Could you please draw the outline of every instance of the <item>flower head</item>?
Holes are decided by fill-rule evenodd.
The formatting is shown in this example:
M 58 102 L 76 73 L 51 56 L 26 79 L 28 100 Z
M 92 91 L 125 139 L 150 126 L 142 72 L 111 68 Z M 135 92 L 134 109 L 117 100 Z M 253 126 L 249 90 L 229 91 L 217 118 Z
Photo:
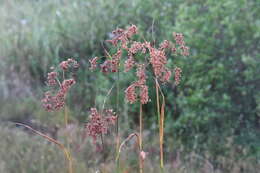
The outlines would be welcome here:
M 103 134 L 106 134 L 108 131 L 109 126 L 114 125 L 117 119 L 117 118 L 115 115 L 115 114 L 112 109 L 108 109 L 103 112 L 104 113 L 99 113 L 97 109 L 95 108 L 91 108 L 90 113 L 88 124 L 87 122 L 85 126 L 86 130 L 88 136 L 92 137 L 94 143 L 96 143 L 97 137 Z
M 125 90 L 125 96 L 127 101 L 132 104 L 132 103 L 136 102 L 137 98 L 136 91 L 135 92 L 136 88 L 136 84 L 135 83 L 131 85 Z
M 182 72 L 181 68 L 177 67 L 175 69 L 175 83 L 177 86 L 180 82 L 181 72 Z
M 65 99 L 67 94 L 69 90 L 76 82 L 74 78 L 69 79 L 65 79 L 64 76 L 66 75 L 63 75 L 63 80 L 61 83 L 58 78 L 58 73 L 53 71 L 53 72 L 48 73 L 47 82 L 48 85 L 51 86 L 57 86 L 57 83 L 59 83 L 58 88 L 56 87 L 51 88 L 51 90 L 46 92 L 45 91 L 44 97 L 42 100 L 42 104 L 43 108 L 47 111 L 55 111 L 59 110 L 64 107 L 65 103 Z M 68 59 L 68 60 L 61 62 L 59 66 L 63 71 L 63 73 L 69 69 L 67 68 L 73 67 L 71 68 L 76 69 L 80 66 L 79 65 L 76 61 L 72 59 Z

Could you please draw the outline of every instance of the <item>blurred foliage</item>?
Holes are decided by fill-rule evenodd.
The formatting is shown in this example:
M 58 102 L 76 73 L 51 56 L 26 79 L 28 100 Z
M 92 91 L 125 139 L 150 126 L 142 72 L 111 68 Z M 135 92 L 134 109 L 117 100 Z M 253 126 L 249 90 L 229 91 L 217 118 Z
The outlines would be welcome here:
M 187 43 L 191 48 L 191 54 L 190 58 L 178 60 L 178 62 L 183 69 L 183 80 L 179 90 L 177 101 L 177 105 L 179 109 L 179 113 L 175 119 L 176 122 L 174 126 L 178 132 L 177 136 L 181 137 L 185 141 L 192 144 L 191 150 L 195 148 L 201 149 L 210 147 L 212 151 L 215 155 L 223 153 L 223 149 L 225 149 L 225 144 L 230 137 L 234 137 L 234 143 L 252 149 L 252 154 L 260 156 L 260 153 L 256 151 L 260 144 L 260 115 L 259 108 L 260 104 L 259 100 L 260 82 L 260 25 L 259 21 L 260 15 L 260 2 L 243 0 L 235 1 L 230 0 L 210 1 L 187 1 L 180 6 L 176 20 L 175 30 L 184 32 L 187 39 Z
M 63 60 L 72 57 L 79 61 L 81 67 L 77 77 L 77 83 L 70 94 L 68 101 L 73 121 L 77 120 L 81 122 L 85 121 L 90 107 L 101 106 L 108 91 L 116 82 L 116 75 L 104 75 L 99 72 L 93 73 L 88 70 L 88 60 L 94 56 L 102 56 L 105 48 L 109 50 L 109 45 L 104 41 L 110 38 L 110 32 L 117 27 L 125 27 L 131 24 L 137 25 L 141 34 L 148 40 L 154 40 L 158 44 L 165 39 L 172 40 L 172 31 L 184 33 L 186 43 L 191 49 L 191 55 L 187 57 L 178 57 L 171 60 L 171 67 L 178 66 L 183 69 L 181 85 L 176 88 L 172 83 L 163 86 L 167 104 L 166 111 L 166 138 L 175 145 L 180 146 L 184 144 L 186 150 L 200 152 L 206 150 L 214 156 L 227 154 L 232 145 L 226 145 L 230 141 L 237 146 L 247 150 L 254 157 L 260 157 L 260 80 L 259 76 L 260 72 L 260 2 L 256 0 L 166 0 L 162 1 L 136 0 L 129 1 L 119 0 L 71 0 L 9 0 L 0 2 L 0 83 L 1 109 L 0 118 L 12 120 L 30 116 L 52 125 L 62 121 L 62 113 L 54 114 L 44 113 L 39 106 L 40 98 L 42 97 L 45 78 L 51 67 Z M 138 110 L 137 106 L 125 104 L 123 91 L 133 79 L 133 74 L 124 74 L 119 77 L 125 81 L 120 82 L 120 109 L 123 127 L 133 128 L 137 116 L 134 116 Z M 146 113 L 146 128 L 157 131 L 156 122 L 156 106 L 151 102 L 144 109 Z M 107 101 L 107 107 L 116 108 L 116 92 L 114 89 Z M 151 99 L 156 100 L 152 88 L 150 94 Z M 151 89 L 154 81 L 149 81 Z

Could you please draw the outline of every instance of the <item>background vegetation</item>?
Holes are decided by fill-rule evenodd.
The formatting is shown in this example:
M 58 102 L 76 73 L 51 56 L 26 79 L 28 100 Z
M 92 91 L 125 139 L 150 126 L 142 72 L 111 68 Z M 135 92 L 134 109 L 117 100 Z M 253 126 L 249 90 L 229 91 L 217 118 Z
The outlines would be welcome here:
M 56 135 L 62 139 L 62 113 L 48 113 L 42 110 L 40 102 L 44 92 L 46 75 L 52 65 L 56 65 L 62 60 L 73 57 L 79 62 L 81 67 L 77 76 L 77 82 L 69 96 L 70 123 L 83 128 L 90 107 L 102 105 L 104 97 L 112 85 L 116 76 L 89 72 L 88 60 L 95 55 L 103 56 L 104 48 L 110 49 L 105 40 L 110 39 L 110 32 L 117 27 L 123 27 L 133 24 L 137 25 L 142 35 L 158 44 L 165 39 L 172 39 L 172 32 L 182 32 L 185 36 L 186 43 L 191 49 L 190 57 L 173 59 L 171 66 L 179 66 L 183 70 L 181 83 L 177 88 L 172 84 L 163 85 L 163 90 L 166 96 L 166 146 L 169 169 L 176 163 L 178 153 L 181 153 L 182 165 L 178 171 L 188 170 L 186 157 L 191 158 L 193 152 L 204 158 L 203 165 L 208 161 L 213 165 L 215 172 L 229 172 L 233 171 L 248 172 L 257 172 L 260 156 L 260 19 L 260 1 L 256 0 L 164 0 L 159 1 L 139 0 L 126 1 L 122 0 L 23 0 L 0 1 L 0 116 L 1 124 L 0 137 L 0 172 L 32 172 L 57 172 L 64 172 L 60 168 L 64 163 L 61 158 L 61 154 L 56 155 L 55 147 L 47 147 L 51 145 L 38 138 L 28 134 L 22 130 L 9 126 L 7 122 L 16 121 L 27 123 L 47 133 Z M 120 83 L 122 90 L 120 97 L 120 106 L 122 131 L 126 134 L 134 130 L 138 112 L 137 107 L 125 103 L 123 91 L 133 76 L 127 74 L 122 77 L 126 80 Z M 94 149 L 77 154 L 78 172 L 102 170 L 98 165 L 105 163 L 109 168 L 111 160 L 104 161 L 97 156 L 93 162 Z M 157 142 L 148 134 L 157 133 L 156 120 L 156 107 L 150 102 L 145 108 L 145 128 L 147 132 L 146 140 L 153 144 Z M 116 98 L 111 96 L 106 104 L 115 109 Z M 136 160 L 129 158 L 125 160 L 126 170 L 129 165 L 135 165 Z M 158 152 L 156 148 L 150 147 L 151 154 Z M 149 164 L 155 165 L 150 157 Z M 150 98 L 156 98 L 151 91 Z M 33 159 L 36 164 L 31 164 Z M 80 138 L 74 140 L 80 142 Z

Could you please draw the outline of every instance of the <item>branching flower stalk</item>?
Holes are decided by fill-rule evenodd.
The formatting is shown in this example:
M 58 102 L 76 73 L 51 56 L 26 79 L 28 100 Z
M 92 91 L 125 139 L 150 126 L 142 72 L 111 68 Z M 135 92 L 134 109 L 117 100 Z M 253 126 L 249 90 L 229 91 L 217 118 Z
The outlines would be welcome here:
M 45 109 L 46 110 L 50 112 L 55 111 L 57 111 L 63 108 L 64 108 L 64 119 L 65 129 L 67 129 L 68 121 L 68 111 L 66 105 L 66 97 L 69 90 L 76 82 L 74 78 L 73 77 L 70 79 L 66 79 L 65 73 L 67 72 L 73 76 L 74 72 L 79 68 L 79 66 L 78 62 L 73 59 L 70 58 L 69 60 L 63 61 L 59 64 L 59 68 L 57 71 L 61 70 L 62 72 L 62 82 L 60 82 L 59 77 L 59 73 L 55 71 L 48 73 L 47 84 L 50 88 L 50 89 L 51 90 L 46 92 L 44 97 L 42 100 L 42 104 Z M 40 135 L 53 142 L 62 148 L 66 154 L 66 156 L 69 161 L 69 173 L 73 173 L 72 166 L 72 158 L 70 152 L 69 137 L 66 138 L 67 148 L 64 147 L 64 145 L 57 141 L 31 128 L 34 132 Z

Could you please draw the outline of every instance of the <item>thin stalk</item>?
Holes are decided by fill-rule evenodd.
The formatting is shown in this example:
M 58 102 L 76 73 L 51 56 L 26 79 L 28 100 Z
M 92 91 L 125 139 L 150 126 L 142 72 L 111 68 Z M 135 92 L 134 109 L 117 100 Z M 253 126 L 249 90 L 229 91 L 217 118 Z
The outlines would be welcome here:
M 66 105 L 65 104 L 64 111 L 64 118 L 65 128 L 67 128 L 68 121 L 68 117 Z M 65 73 L 63 69 L 62 74 L 63 82 L 65 79 Z M 61 88 L 61 85 L 60 86 Z
M 64 111 L 64 118 L 65 128 L 67 128 L 68 122 L 68 111 L 66 106 L 65 104 Z
M 117 91 L 116 96 L 117 96 L 116 101 L 116 110 L 117 114 L 116 129 L 115 128 L 116 132 L 116 159 L 117 158 L 117 156 L 118 156 L 120 151 L 119 150 L 119 146 L 120 142 L 119 137 L 119 88 L 120 90 L 119 86 L 120 88 L 119 83 L 120 78 L 119 69 L 117 72 L 117 84 L 116 89 L 117 87 L 116 93 Z M 116 160 L 116 165 L 117 173 L 119 173 L 120 168 L 120 164 L 118 159 L 117 159 Z
M 163 146 L 164 129 L 164 115 L 165 101 L 164 96 L 160 88 L 157 78 L 155 79 L 156 91 L 156 97 L 157 107 L 158 119 L 159 131 L 159 135 L 160 151 L 160 165 L 161 173 L 165 172 L 164 171 L 164 163 Z M 160 109 L 159 89 L 162 96 L 162 104 Z
M 138 144 L 140 144 L 140 142 L 139 135 L 137 133 L 133 133 L 131 134 L 120 144 L 116 159 L 118 161 L 120 157 L 120 155 L 122 148 L 126 143 L 127 142 L 129 141 L 134 137 L 138 138 L 137 139 Z
M 139 147 L 139 173 L 143 173 L 143 160 L 141 156 L 142 148 L 142 130 L 143 126 L 142 119 L 142 104 L 140 101 L 139 123 L 139 134 L 135 133 L 130 134 L 121 144 L 119 147 L 117 154 L 116 159 L 117 164 L 119 164 L 119 160 L 122 147 L 124 146 L 126 142 L 130 140 L 135 136 L 136 136 L 138 141 Z M 119 171 L 119 167 L 117 167 L 117 171 Z
M 102 148 L 103 152 L 105 148 L 104 144 L 104 141 L 102 133 L 101 133 L 100 137 L 101 137 Z
M 142 130 L 143 126 L 142 119 L 142 104 L 140 101 L 140 109 L 139 114 L 140 112 L 139 117 L 139 149 L 141 153 L 142 150 Z M 143 161 L 139 152 L 139 163 L 140 169 L 139 167 L 140 171 L 138 172 L 143 173 Z
M 70 134 L 69 136 L 67 131 L 68 121 L 68 112 L 67 107 L 65 104 L 64 111 L 64 119 L 65 123 L 66 135 L 66 140 L 65 138 L 66 144 L 68 151 L 70 151 L 70 145 L 69 140 Z
M 55 144 L 62 150 L 63 150 L 65 158 L 67 159 L 68 163 L 69 167 L 68 165 L 68 171 L 69 173 L 73 173 L 72 161 L 70 152 L 69 151 L 63 144 L 56 140 L 38 131 L 27 125 L 20 123 L 16 123 L 14 124 L 19 125 L 24 127 L 30 130 L 36 134 L 46 139 L 50 142 L 54 143 Z
M 119 137 L 119 88 L 120 90 L 119 86 L 120 88 L 119 83 L 120 78 L 119 71 L 118 69 L 117 76 L 117 96 L 116 100 L 117 98 L 116 103 L 117 117 L 116 128 L 116 132 L 117 144 L 117 148 L 116 148 L 118 152 L 119 146 L 119 142 L 120 144 Z
M 68 111 L 66 105 L 64 107 L 64 120 L 65 128 L 67 131 L 68 119 Z M 65 141 L 66 141 L 67 150 L 70 151 L 69 138 L 69 134 L 68 136 L 66 131 L 66 137 Z M 65 73 L 63 69 L 62 74 L 63 81 L 65 81 Z
M 103 103 L 102 107 L 102 111 L 101 114 L 103 112 L 105 107 L 106 101 L 108 97 L 112 91 L 112 89 L 113 89 L 115 84 L 112 85 L 112 86 L 105 97 Z

